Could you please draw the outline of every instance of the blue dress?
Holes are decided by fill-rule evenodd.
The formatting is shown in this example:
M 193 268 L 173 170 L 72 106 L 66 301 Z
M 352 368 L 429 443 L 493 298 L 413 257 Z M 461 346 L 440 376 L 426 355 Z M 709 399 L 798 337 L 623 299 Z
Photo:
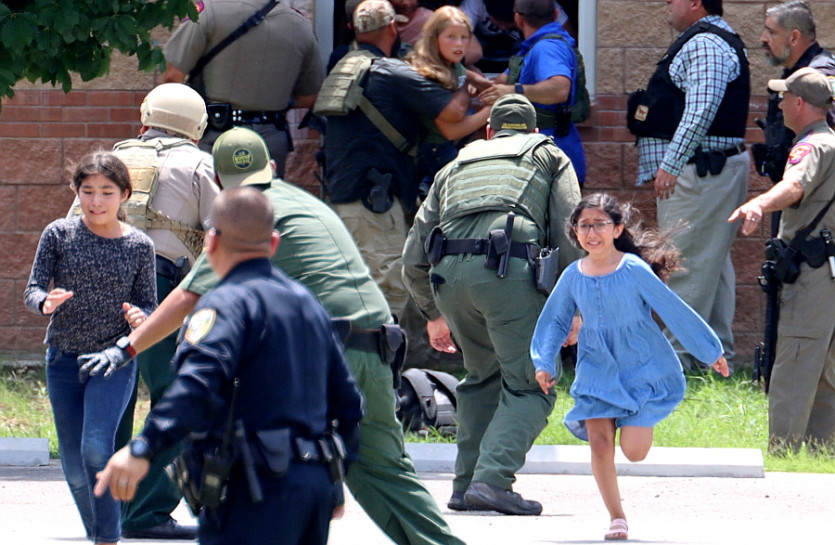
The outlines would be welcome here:
M 672 347 L 651 315 L 653 310 L 682 344 L 696 359 L 710 365 L 723 354 L 720 340 L 699 315 L 664 284 L 640 257 L 626 253 L 615 272 L 599 276 L 588 276 L 581 272 L 576 261 L 565 270 L 539 317 L 532 341 L 531 354 L 537 371 L 544 370 L 557 378 L 556 363 L 559 351 L 568 334 L 575 311 L 579 309 L 583 322 L 579 333 L 576 375 L 570 391 L 576 405 L 565 415 L 565 425 L 578 439 L 589 440 L 584 420 L 591 418 L 614 418 L 617 427 L 630 426 L 652 427 L 672 412 L 684 397 L 685 381 L 681 365 Z

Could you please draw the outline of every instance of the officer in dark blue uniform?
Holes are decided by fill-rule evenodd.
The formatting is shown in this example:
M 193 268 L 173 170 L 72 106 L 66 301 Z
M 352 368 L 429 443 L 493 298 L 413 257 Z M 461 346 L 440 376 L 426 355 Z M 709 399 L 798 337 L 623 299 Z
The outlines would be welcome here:
M 178 375 L 169 390 L 149 414 L 143 431 L 113 457 L 99 477 L 96 494 L 104 494 L 108 488 L 117 499 L 131 500 L 154 455 L 189 435 L 186 459 L 203 465 L 186 485 L 186 498 L 202 505 L 199 518 L 200 544 L 326 544 L 330 517 L 341 499 L 341 457 L 348 463 L 356 458 L 362 402 L 324 309 L 306 289 L 288 278 L 268 262 L 280 239 L 273 229 L 273 209 L 259 190 L 245 187 L 224 191 L 211 208 L 213 227 L 206 236 L 208 261 L 222 280 L 218 287 L 204 296 L 189 319 L 174 361 Z M 340 456 L 342 436 L 346 455 Z M 109 349 L 130 351 L 130 346 Z M 333 421 L 338 436 L 331 435 Z

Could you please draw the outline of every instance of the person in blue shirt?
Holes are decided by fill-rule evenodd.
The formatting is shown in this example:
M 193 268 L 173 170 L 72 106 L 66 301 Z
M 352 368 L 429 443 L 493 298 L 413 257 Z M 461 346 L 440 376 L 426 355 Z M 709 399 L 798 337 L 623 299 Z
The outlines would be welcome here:
M 567 230 L 573 243 L 587 252 L 587 256 L 573 263 L 564 271 L 539 317 L 532 340 L 531 354 L 536 370 L 536 380 L 547 394 L 561 375 L 555 364 L 560 348 L 569 343 L 578 342 L 578 359 L 575 378 L 570 390 L 576 405 L 565 415 L 565 424 L 575 436 L 590 443 L 593 473 L 611 518 L 611 526 L 605 536 L 607 540 L 627 540 L 627 526 L 619 492 L 614 461 L 616 432 L 620 428 L 620 447 L 630 461 L 642 461 L 651 449 L 654 426 L 672 412 L 683 398 L 686 384 L 680 361 L 652 315 L 653 310 L 686 348 L 701 361 L 727 377 L 730 372 L 719 339 L 706 323 L 662 281 L 678 268 L 679 254 L 671 244 L 669 234 L 639 230 L 636 216 L 629 205 L 620 205 L 613 196 L 597 193 L 583 198 L 570 217 Z
M 329 461 L 335 448 L 328 436 L 333 429 L 344 439 L 345 465 L 357 459 L 362 401 L 327 313 L 310 291 L 270 264 L 269 258 L 275 253 L 280 237 L 274 226 L 274 210 L 265 196 L 255 187 L 225 189 L 214 202 L 210 214 L 213 226 L 206 235 L 206 259 L 222 281 L 201 299 L 188 320 L 172 364 L 178 370 L 174 382 L 148 415 L 142 432 L 114 454 L 99 475 L 94 494 L 103 498 L 108 490 L 115 499 L 130 501 L 157 453 L 188 437 L 187 456 L 194 460 L 218 460 L 217 465 L 226 464 L 226 454 L 216 446 L 228 440 L 228 427 L 234 417 L 237 438 L 220 499 L 209 503 L 204 490 L 212 481 L 204 473 L 199 500 L 207 504 L 200 510 L 198 537 L 202 545 L 252 543 L 282 545 L 326 545 L 330 518 L 342 499 L 342 483 Z M 200 470 L 209 474 L 207 461 Z
M 557 20 L 559 12 L 552 0 L 517 0 L 514 4 L 514 23 L 522 31 L 524 38 L 517 55 L 511 58 L 509 70 L 497 77 L 494 85 L 481 93 L 478 99 L 487 104 L 491 104 L 499 97 L 513 92 L 525 95 L 534 105 L 537 111 L 537 125 L 540 133 L 550 135 L 571 161 L 580 183 L 584 183 L 586 172 L 585 156 L 577 127 L 571 121 L 571 106 L 576 102 L 577 90 L 578 62 L 574 50 L 576 42 Z

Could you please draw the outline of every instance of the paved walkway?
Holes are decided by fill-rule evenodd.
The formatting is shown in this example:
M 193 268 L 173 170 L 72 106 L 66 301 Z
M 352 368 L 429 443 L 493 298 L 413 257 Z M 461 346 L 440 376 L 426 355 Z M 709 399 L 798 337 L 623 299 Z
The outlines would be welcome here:
M 793 544 L 812 545 L 833 543 L 833 522 L 835 518 L 835 475 L 767 473 L 764 478 L 664 477 L 628 476 L 619 480 L 630 525 L 631 542 L 650 544 Z M 599 543 L 608 524 L 607 516 L 591 476 L 521 474 L 514 489 L 527 497 L 541 501 L 545 507 L 542 515 L 537 517 L 511 517 L 483 512 L 459 514 L 444 507 L 451 491 L 449 474 L 425 473 L 422 478 L 442 507 L 453 530 L 470 545 L 578 544 Z M 0 467 L 0 544 L 24 544 L 28 545 L 85 543 L 83 529 L 58 463 L 53 460 L 48 467 Z M 331 524 L 331 544 L 386 545 L 390 543 L 349 496 L 346 517 Z M 174 544 L 179 542 L 126 540 L 125 544 Z M 184 523 L 191 517 L 182 505 L 174 515 Z

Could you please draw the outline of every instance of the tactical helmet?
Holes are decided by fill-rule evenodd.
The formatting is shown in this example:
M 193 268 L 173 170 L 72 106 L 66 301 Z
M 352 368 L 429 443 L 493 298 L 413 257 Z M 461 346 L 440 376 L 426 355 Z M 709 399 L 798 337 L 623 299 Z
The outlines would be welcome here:
M 200 140 L 207 126 L 208 117 L 204 100 L 197 92 L 185 84 L 177 83 L 164 83 L 151 90 L 145 98 L 140 108 L 142 126 L 156 127 L 174 131 L 194 140 Z

